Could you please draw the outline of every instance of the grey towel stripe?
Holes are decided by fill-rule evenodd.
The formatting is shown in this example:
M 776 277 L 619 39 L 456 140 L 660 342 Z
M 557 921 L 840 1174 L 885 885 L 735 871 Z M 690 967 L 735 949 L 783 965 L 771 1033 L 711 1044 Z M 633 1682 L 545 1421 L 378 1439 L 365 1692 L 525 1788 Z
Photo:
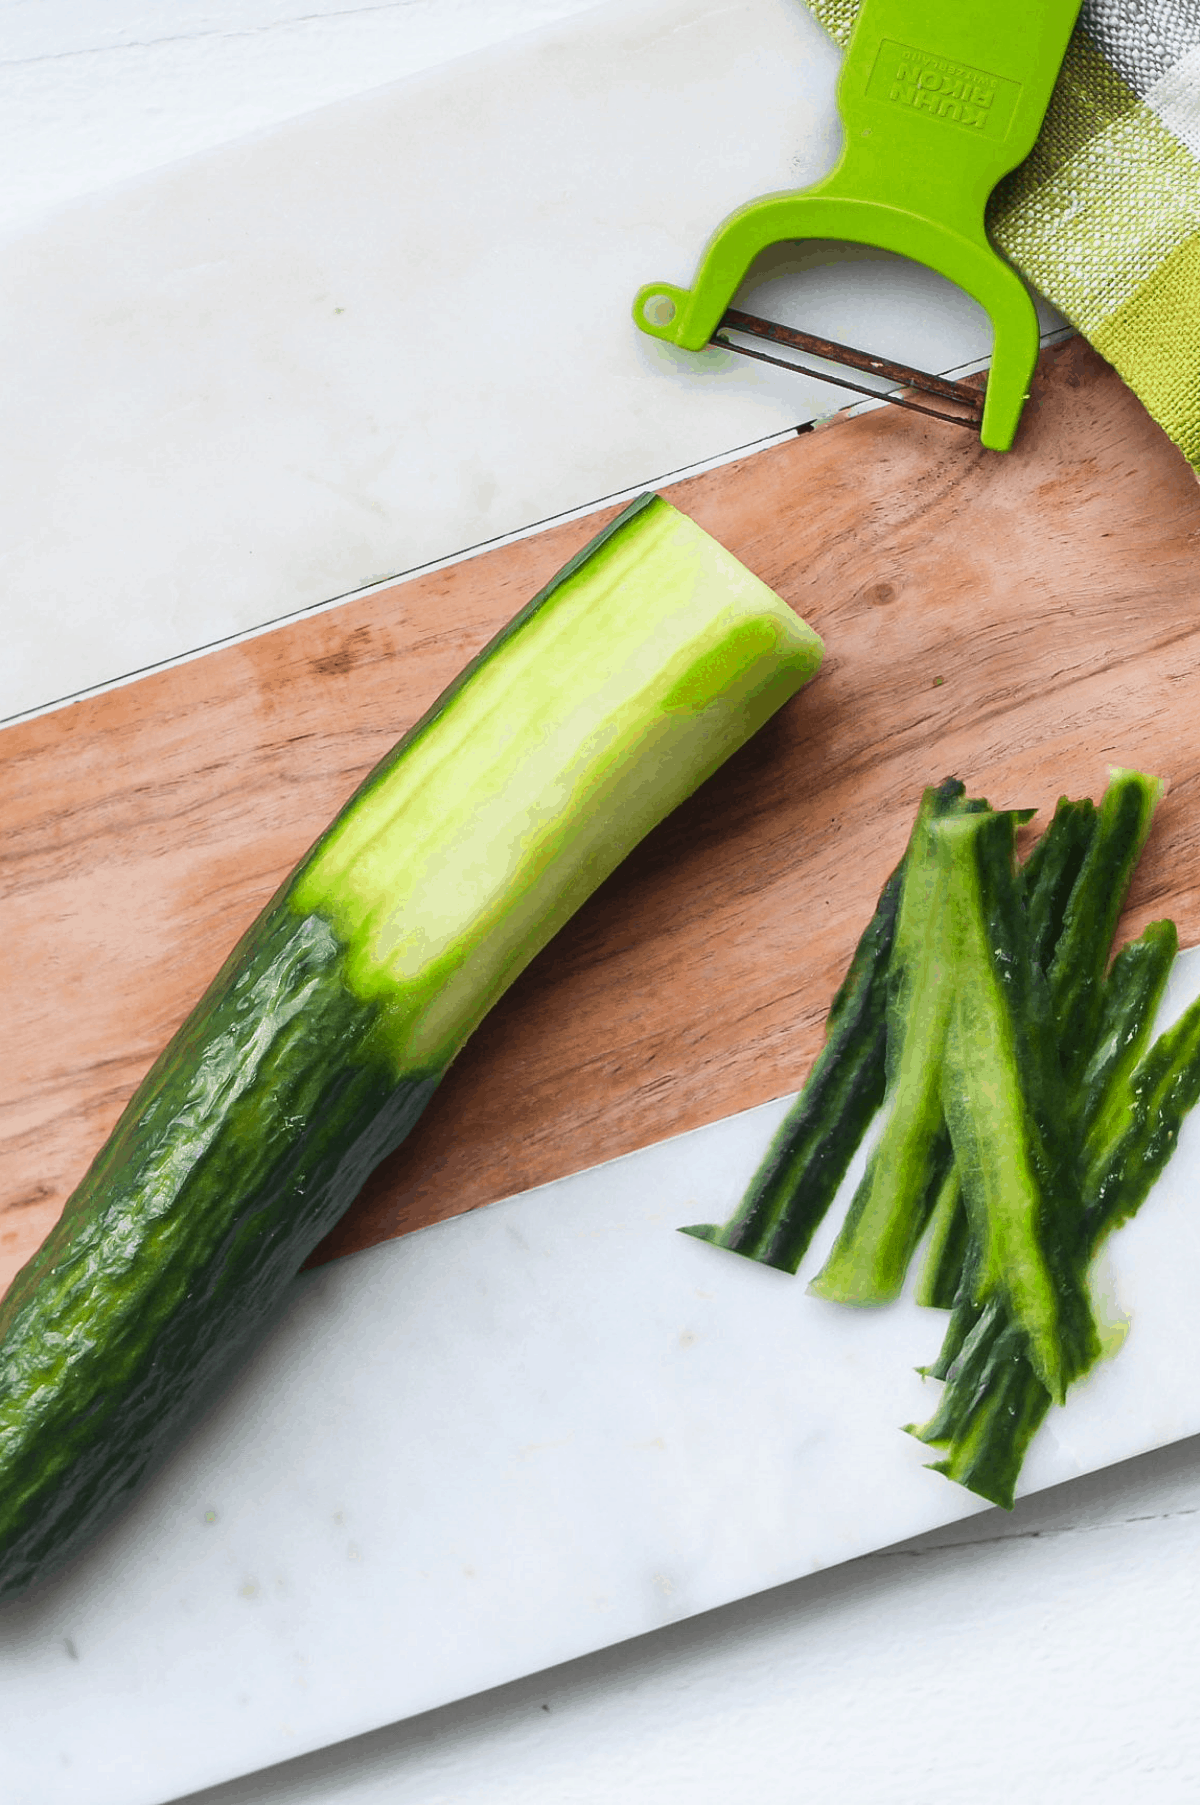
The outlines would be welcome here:
M 1145 97 L 1149 89 L 1192 48 L 1200 45 L 1200 0 L 1085 0 L 1079 20 L 1105 58 L 1139 97 Z

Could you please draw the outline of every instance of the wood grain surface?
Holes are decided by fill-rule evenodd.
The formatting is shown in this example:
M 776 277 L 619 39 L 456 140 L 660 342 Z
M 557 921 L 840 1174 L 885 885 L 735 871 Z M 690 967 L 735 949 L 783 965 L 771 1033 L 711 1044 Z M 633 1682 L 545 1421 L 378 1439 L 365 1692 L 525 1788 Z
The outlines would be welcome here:
M 822 675 L 630 858 L 514 986 L 462 1054 L 414 1135 L 378 1172 L 314 1259 L 347 1253 L 796 1089 L 816 1049 L 825 1008 L 882 881 L 900 852 L 920 787 L 953 771 L 998 804 L 1051 807 L 1059 792 L 1099 795 L 1111 764 L 1136 764 L 1170 783 L 1122 932 L 1172 913 L 1185 945 L 1200 941 L 1200 494 L 1187 467 L 1116 378 L 1080 340 L 1044 356 L 1015 451 L 985 453 L 969 435 L 887 409 L 847 420 L 663 491 L 792 603 L 827 641 Z M 38 1245 L 144 1071 L 234 941 L 357 781 L 489 636 L 610 516 L 611 509 L 144 679 L 0 733 L 0 939 L 6 1046 L 0 1077 L 0 1285 Z

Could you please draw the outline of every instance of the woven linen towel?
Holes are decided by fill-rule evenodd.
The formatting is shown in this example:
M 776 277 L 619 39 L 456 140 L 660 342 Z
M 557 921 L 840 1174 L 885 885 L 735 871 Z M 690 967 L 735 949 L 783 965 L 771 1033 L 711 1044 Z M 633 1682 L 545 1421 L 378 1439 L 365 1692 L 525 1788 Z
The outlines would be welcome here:
M 996 188 L 986 222 L 996 244 L 1114 367 L 1200 474 L 1200 0 L 1085 0 L 1038 141 L 1029 158 Z M 861 0 L 808 0 L 814 14 L 840 45 L 847 44 Z

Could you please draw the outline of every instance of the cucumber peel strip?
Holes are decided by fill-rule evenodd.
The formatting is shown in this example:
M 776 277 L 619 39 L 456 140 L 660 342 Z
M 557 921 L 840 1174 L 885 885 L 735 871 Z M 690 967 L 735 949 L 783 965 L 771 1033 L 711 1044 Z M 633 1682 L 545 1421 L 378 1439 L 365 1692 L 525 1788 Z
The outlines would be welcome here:
M 1180 1123 L 1200 1095 L 1200 1004 L 1195 1004 L 1147 1050 L 1151 1031 L 1178 945 L 1173 922 L 1156 922 L 1118 953 L 1100 988 L 1100 1009 L 1093 1047 L 1077 1082 L 1076 1133 L 1084 1137 L 1081 1164 L 1084 1212 L 1079 1222 L 1077 1258 L 1088 1263 L 1104 1236 L 1137 1211 L 1173 1151 Z M 910 1430 L 931 1445 L 947 1447 L 947 1457 L 934 1467 L 995 1503 L 1011 1509 L 1024 1452 L 1052 1400 L 1033 1370 L 1019 1332 L 995 1302 L 981 1311 L 965 1284 L 954 1307 L 941 1352 L 928 1374 L 947 1381 L 937 1412 L 927 1424 Z M 1134 859 L 1145 838 L 1146 819 L 1163 791 L 1159 781 L 1134 772 L 1113 773 L 1115 795 L 1100 817 L 1103 832 L 1092 870 L 1117 872 L 1117 896 L 1108 898 L 1100 933 L 1107 931 L 1122 903 Z M 1095 954 L 1084 947 L 1083 958 L 1094 962 Z
M 930 1467 L 998 1505 L 1011 1510 L 1024 1454 L 1053 1401 L 1031 1364 L 1027 1339 L 996 1296 L 984 1308 L 956 1306 L 941 1357 L 947 1368 L 929 1370 L 947 1381 L 934 1416 L 924 1425 L 909 1425 L 907 1431 L 928 1445 L 947 1449 L 944 1458 Z M 1107 1234 L 1138 1211 L 1171 1155 L 1184 1117 L 1200 1098 L 1200 1003 L 1199 999 L 1143 1054 L 1125 1081 L 1130 1109 L 1125 1132 L 1111 1139 L 1094 1127 L 1085 1144 L 1084 1212 L 1080 1230 L 1079 1260 L 1090 1260 Z
M 909 848 L 892 957 L 887 1025 L 887 1112 L 883 1129 L 829 1256 L 808 1288 L 813 1295 L 844 1304 L 874 1306 L 892 1301 L 902 1289 L 908 1266 L 942 1187 L 946 1158 L 941 1076 L 952 1003 L 953 948 L 947 902 L 947 874 L 937 854 L 936 832 L 946 820 L 986 819 L 991 813 L 984 801 L 964 802 L 955 810 L 938 808 L 936 791 L 924 792 Z M 1018 814 L 1004 817 L 1015 825 Z
M 1029 1341 L 1031 1361 L 1052 1396 L 1061 1400 L 1068 1384 L 1093 1360 L 1099 1344 L 1082 1280 L 1069 1249 L 1082 1208 L 1071 1148 L 1064 1134 L 1065 1100 L 1045 983 L 1031 956 L 1027 922 L 1016 879 L 1012 820 L 991 814 L 938 823 L 933 833 L 945 881 L 955 961 L 948 980 L 953 993 L 943 1072 L 943 1099 L 969 1219 L 981 1253 L 974 1275 L 977 1302 L 1001 1292 Z
M 1037 841 L 1018 875 L 1028 920 L 1030 955 L 1043 972 L 1049 966 L 1060 937 L 1068 903 L 1096 828 L 1097 810 L 1090 798 L 1073 801 L 1061 796 L 1049 825 Z M 961 1176 L 955 1171 L 948 1137 L 941 1158 L 945 1173 L 932 1214 L 916 1299 L 924 1306 L 949 1310 L 955 1306 L 970 1242 L 970 1230 L 962 1195 Z
M 903 856 L 886 881 L 871 920 L 860 939 L 826 1020 L 826 1041 L 800 1093 L 777 1130 L 735 1214 L 723 1225 L 699 1224 L 680 1231 L 794 1274 L 828 1209 L 886 1089 L 886 1024 L 891 963 L 903 883 L 919 828 L 914 828 Z M 965 785 L 950 777 L 927 793 L 922 805 L 926 817 L 982 804 L 965 802 Z

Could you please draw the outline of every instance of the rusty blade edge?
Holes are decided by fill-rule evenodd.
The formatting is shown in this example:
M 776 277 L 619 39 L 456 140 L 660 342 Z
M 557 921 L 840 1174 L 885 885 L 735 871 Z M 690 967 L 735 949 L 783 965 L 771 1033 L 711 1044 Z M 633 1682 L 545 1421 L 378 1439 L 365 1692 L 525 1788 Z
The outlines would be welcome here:
M 808 375 L 820 381 L 849 390 L 874 400 L 886 402 L 948 423 L 961 425 L 976 431 L 981 424 L 982 416 L 980 410 L 968 415 L 955 414 L 930 407 L 904 396 L 868 387 L 838 376 L 737 344 L 722 336 L 715 336 L 709 343 L 758 361 L 762 361 L 795 373 Z
M 772 342 L 898 383 L 978 411 L 982 408 L 982 392 L 972 385 L 907 366 L 885 358 L 731 308 L 727 310 L 720 323 L 720 327 Z

